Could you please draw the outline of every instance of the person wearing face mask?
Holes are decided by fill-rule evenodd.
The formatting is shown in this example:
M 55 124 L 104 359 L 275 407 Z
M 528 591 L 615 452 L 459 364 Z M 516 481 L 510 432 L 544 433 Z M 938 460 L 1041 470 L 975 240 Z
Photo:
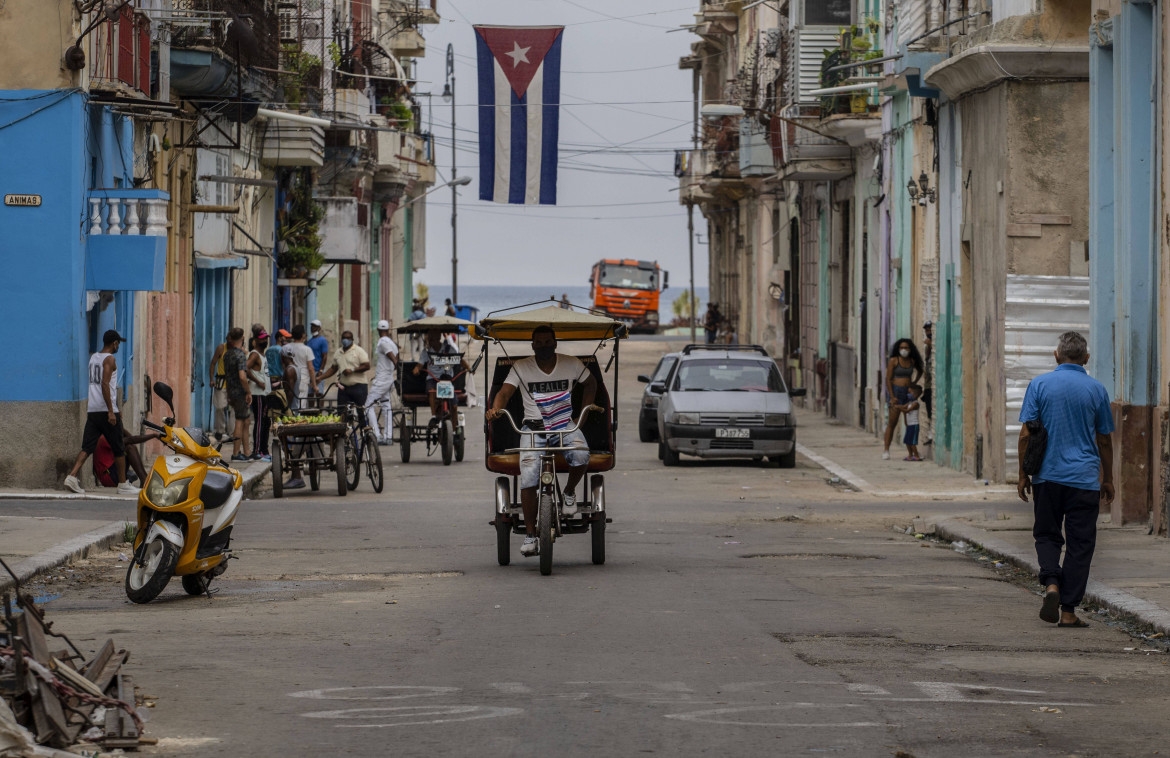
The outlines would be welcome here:
M 272 379 L 267 360 L 267 353 L 269 342 L 269 335 L 261 329 L 260 333 L 253 336 L 252 347 L 247 357 L 246 368 L 252 396 L 251 412 L 255 420 L 252 427 L 252 460 L 270 461 L 269 442 L 271 420 L 267 412 L 267 401 L 272 389 Z
M 332 363 L 327 371 L 317 376 L 318 386 L 335 374 L 339 374 L 338 406 L 343 407 L 352 404 L 363 410 L 368 396 L 368 373 L 370 369 L 370 362 L 368 354 L 363 348 L 355 344 L 352 331 L 346 330 L 341 334 L 341 349 L 334 352 Z M 366 423 L 366 415 L 362 411 L 359 415 L 362 428 Z
M 912 339 L 901 339 L 896 342 L 891 350 L 886 371 L 887 402 L 889 409 L 889 418 L 884 437 L 884 450 L 881 458 L 888 460 L 890 456 L 890 446 L 902 412 L 900 408 L 909 402 L 909 386 L 918 383 L 924 372 L 924 365 L 920 354 Z
M 425 346 L 418 364 L 413 369 L 414 376 L 426 371 L 426 385 L 430 407 L 433 417 L 437 412 L 436 383 L 439 377 L 435 370 L 432 370 L 433 357 L 459 354 L 458 349 L 438 331 L 430 331 L 426 333 Z M 469 370 L 465 359 L 461 364 L 462 369 Z
M 87 417 L 83 435 L 82 447 L 71 470 L 64 480 L 64 486 L 78 494 L 85 494 L 77 476 L 88 457 L 96 451 L 99 437 L 105 438 L 114 455 L 118 494 L 137 494 L 139 489 L 126 481 L 125 471 L 126 463 L 124 435 L 121 416 L 117 403 L 117 378 L 118 370 L 115 356 L 121 342 L 126 341 L 117 331 L 110 329 L 103 334 L 103 349 L 91 355 L 88 366 L 88 394 Z
M 484 417 L 490 422 L 502 416 L 516 389 L 521 390 L 525 413 L 523 424 L 522 447 L 545 447 L 550 436 L 533 433 L 541 431 L 554 431 L 570 427 L 576 421 L 572 417 L 572 391 L 579 383 L 583 388 L 582 403 L 585 408 L 592 407 L 597 394 L 597 381 L 579 358 L 556 353 L 557 342 L 555 332 L 551 326 L 541 326 L 533 331 L 532 340 L 534 355 L 516 361 Z M 526 535 L 520 554 L 528 557 L 538 554 L 538 543 L 536 534 L 539 455 L 535 451 L 522 452 L 520 459 L 520 485 Z M 579 430 L 563 435 L 563 446 L 581 448 L 563 453 L 570 470 L 564 489 L 564 513 L 576 513 L 576 487 L 584 477 L 589 460 L 588 444 L 583 433 Z M 551 444 L 557 447 L 562 440 L 562 435 L 556 435 Z

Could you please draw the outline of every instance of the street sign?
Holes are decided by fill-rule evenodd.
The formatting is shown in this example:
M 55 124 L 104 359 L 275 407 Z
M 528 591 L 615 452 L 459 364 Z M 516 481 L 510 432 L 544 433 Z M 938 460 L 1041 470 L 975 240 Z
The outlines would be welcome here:
M 4 197 L 4 204 L 7 206 L 16 206 L 39 207 L 42 203 L 42 196 L 31 194 L 6 194 Z

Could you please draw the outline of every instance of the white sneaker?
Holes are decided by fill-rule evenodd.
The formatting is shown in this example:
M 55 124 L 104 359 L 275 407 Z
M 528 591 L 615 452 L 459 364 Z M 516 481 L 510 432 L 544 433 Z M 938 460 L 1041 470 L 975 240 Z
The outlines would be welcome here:
M 575 493 L 564 493 L 563 498 L 564 502 L 562 512 L 565 515 L 573 515 L 577 513 L 577 502 Z
M 78 494 L 85 495 L 85 491 L 81 486 L 77 476 L 65 476 L 64 482 L 64 486 L 69 489 Z
M 141 489 L 128 482 L 122 482 L 117 487 L 117 493 L 120 495 L 138 495 Z
M 890 454 L 888 450 L 885 450 L 882 455 L 882 459 L 885 460 L 889 460 L 890 458 Z
M 533 536 L 526 536 L 520 550 L 521 556 L 530 557 L 538 554 L 539 550 L 539 543 L 537 537 Z

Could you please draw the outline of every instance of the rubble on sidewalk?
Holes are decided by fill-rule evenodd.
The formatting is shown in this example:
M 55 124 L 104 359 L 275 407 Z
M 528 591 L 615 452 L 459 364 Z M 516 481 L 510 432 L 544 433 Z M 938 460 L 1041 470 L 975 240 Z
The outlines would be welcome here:
M 31 595 L 22 593 L 18 581 L 13 595 L 4 593 L 0 631 L 0 690 L 5 706 L 0 708 L 0 751 L 5 755 L 66 755 L 34 747 L 32 743 L 63 749 L 81 742 L 91 742 L 107 749 L 136 749 L 149 741 L 142 737 L 144 727 L 135 707 L 141 703 L 130 677 L 121 671 L 130 654 L 125 650 L 117 650 L 112 640 L 107 640 L 94 656 L 87 659 L 66 635 L 54 631 Z M 12 573 L 2 559 L 0 565 Z

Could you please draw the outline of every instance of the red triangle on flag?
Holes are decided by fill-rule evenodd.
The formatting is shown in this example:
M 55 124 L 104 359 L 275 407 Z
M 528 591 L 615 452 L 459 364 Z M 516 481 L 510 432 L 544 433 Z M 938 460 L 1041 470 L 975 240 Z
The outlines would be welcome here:
M 563 26 L 541 27 L 475 26 L 476 33 L 480 35 L 499 64 L 513 90 L 519 99 L 524 96 L 539 66 L 563 30 Z

